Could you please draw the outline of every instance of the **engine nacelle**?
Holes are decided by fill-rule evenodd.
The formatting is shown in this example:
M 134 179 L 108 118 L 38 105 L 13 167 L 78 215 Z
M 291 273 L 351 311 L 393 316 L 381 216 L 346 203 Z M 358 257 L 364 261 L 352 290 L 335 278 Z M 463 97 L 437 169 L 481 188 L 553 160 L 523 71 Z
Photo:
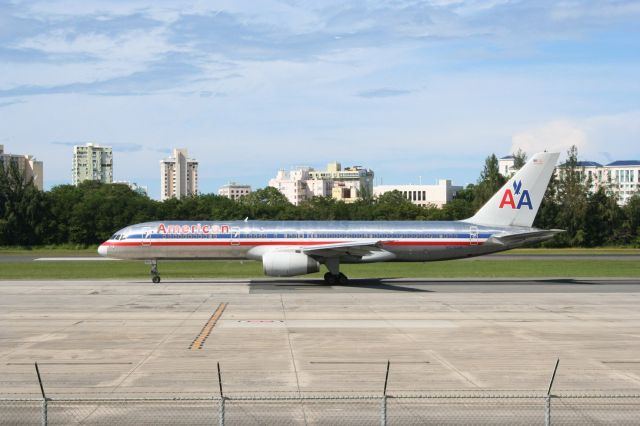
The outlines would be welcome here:
M 320 271 L 320 266 L 318 262 L 305 254 L 291 251 L 273 251 L 265 253 L 262 257 L 264 274 L 270 276 L 287 277 L 314 273 Z

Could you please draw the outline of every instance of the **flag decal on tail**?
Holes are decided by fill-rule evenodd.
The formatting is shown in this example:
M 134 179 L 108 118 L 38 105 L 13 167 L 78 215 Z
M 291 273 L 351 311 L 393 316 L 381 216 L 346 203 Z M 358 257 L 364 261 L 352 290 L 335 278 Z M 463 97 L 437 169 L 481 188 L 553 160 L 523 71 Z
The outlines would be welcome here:
M 513 192 L 509 187 L 504 191 L 499 207 L 501 209 L 505 208 L 505 206 L 509 206 L 512 209 L 520 209 L 524 206 L 527 206 L 531 211 L 533 208 L 529 192 L 527 189 L 522 190 L 522 180 L 513 181 Z M 517 204 L 515 200 L 514 195 L 519 196 Z

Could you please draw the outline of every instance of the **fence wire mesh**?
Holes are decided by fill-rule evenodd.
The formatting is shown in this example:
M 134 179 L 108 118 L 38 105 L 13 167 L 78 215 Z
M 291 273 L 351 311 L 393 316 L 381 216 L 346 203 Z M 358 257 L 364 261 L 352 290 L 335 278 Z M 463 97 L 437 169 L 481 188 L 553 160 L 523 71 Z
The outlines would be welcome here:
M 0 425 L 38 425 L 42 424 L 43 415 L 42 408 L 43 404 L 41 400 L 0 400 Z
M 158 399 L 144 398 L 84 399 L 34 399 L 0 399 L 0 425 L 241 425 L 499 425 L 640 425 L 640 395 L 597 396 L 587 395 L 552 396 L 548 407 L 544 395 L 441 395 L 391 395 L 387 397 L 366 395 L 299 396 L 295 397 L 269 396 L 239 396 L 227 397 Z
M 544 398 L 471 398 L 467 397 L 423 398 L 390 398 L 388 402 L 389 425 L 505 425 L 544 425 L 545 402 Z
M 604 425 L 640 425 L 640 398 L 636 397 L 557 397 L 552 399 L 552 406 L 551 410 L 552 424 L 557 425 L 577 426 Z

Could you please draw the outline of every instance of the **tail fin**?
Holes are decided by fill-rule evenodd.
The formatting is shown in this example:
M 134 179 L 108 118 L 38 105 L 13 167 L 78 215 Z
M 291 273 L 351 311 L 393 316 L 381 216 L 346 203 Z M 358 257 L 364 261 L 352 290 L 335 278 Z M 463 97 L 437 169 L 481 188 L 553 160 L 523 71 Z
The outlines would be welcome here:
M 498 226 L 516 226 L 531 227 L 536 215 L 560 153 L 549 153 L 543 152 L 534 155 L 474 216 L 466 221 L 474 224 Z

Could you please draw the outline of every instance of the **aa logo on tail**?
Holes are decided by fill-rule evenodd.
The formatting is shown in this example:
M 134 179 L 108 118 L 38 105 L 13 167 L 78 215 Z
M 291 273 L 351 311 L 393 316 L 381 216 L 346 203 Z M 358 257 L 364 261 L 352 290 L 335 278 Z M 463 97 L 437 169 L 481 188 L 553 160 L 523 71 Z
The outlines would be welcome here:
M 527 206 L 530 210 L 533 209 L 528 189 L 521 190 L 522 186 L 522 181 L 514 181 L 513 186 L 513 193 L 511 189 L 507 188 L 504 193 L 502 199 L 500 203 L 499 208 L 504 208 L 505 206 L 509 206 L 513 209 L 519 209 L 524 206 Z M 518 196 L 516 204 L 516 198 L 513 196 Z

